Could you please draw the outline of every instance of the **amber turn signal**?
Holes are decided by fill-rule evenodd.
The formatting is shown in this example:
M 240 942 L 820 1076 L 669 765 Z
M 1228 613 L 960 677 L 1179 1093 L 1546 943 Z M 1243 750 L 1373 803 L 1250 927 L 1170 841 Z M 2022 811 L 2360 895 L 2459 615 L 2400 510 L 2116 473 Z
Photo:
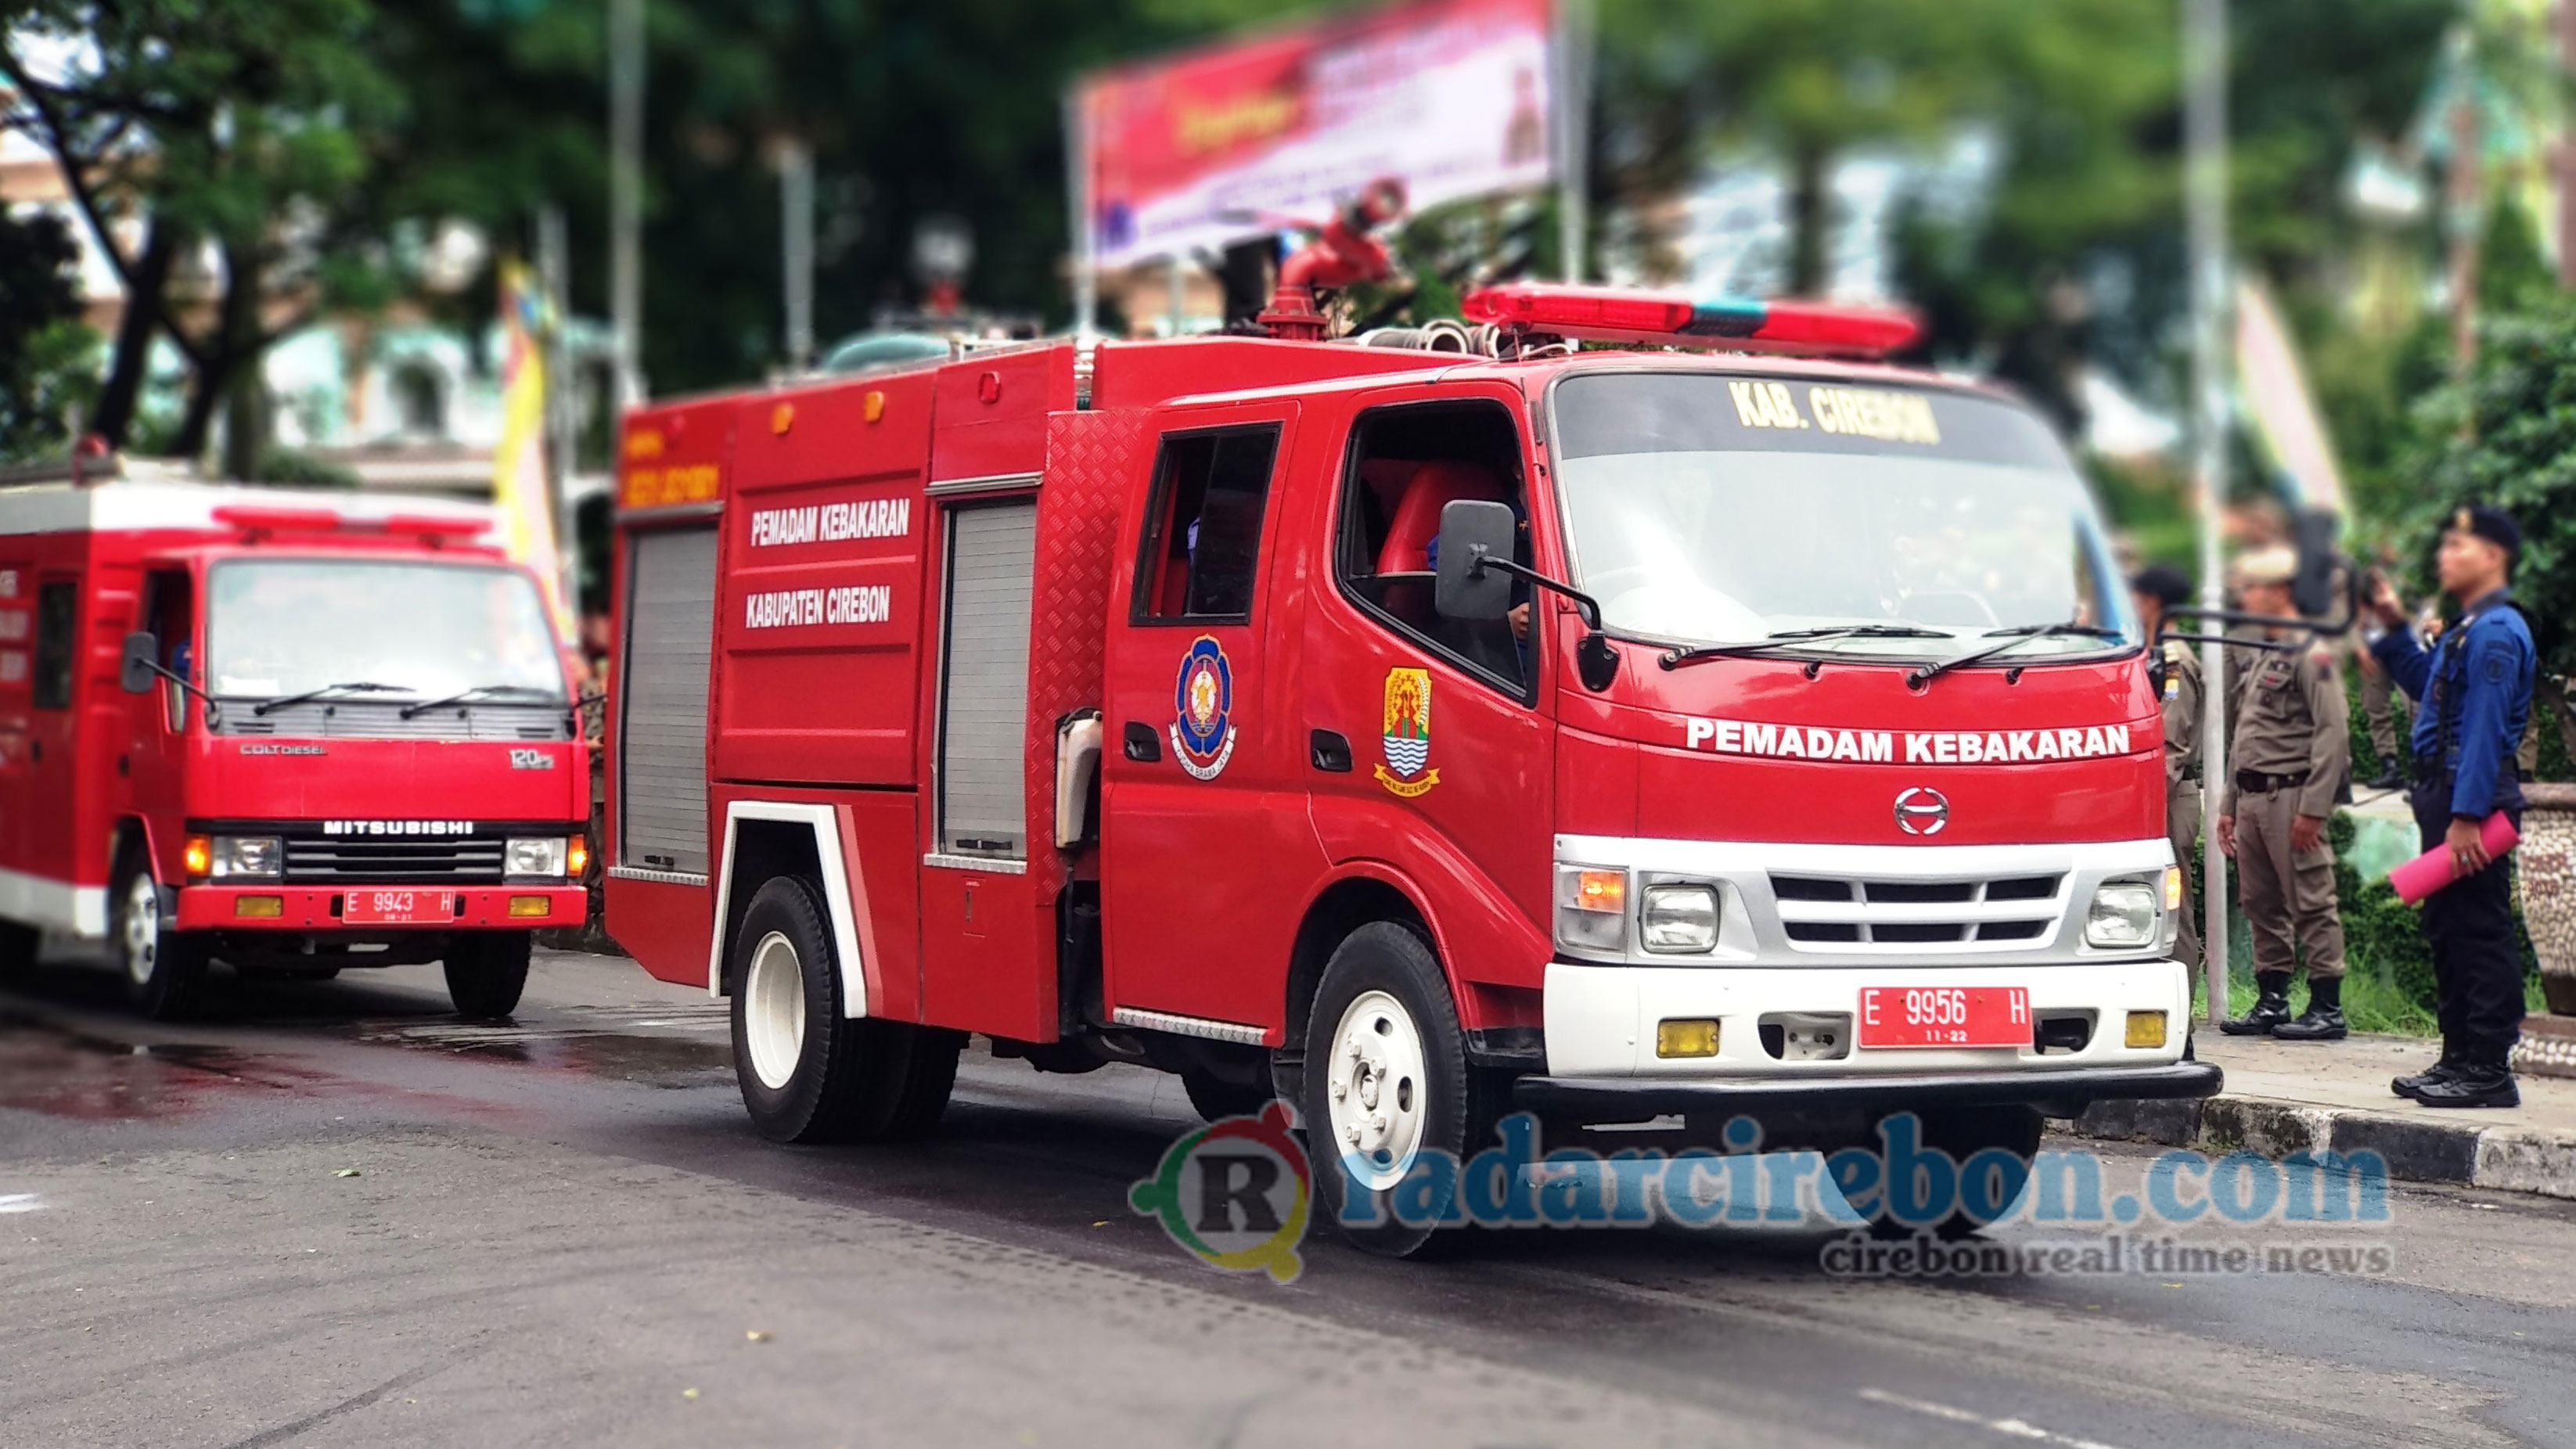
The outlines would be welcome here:
M 211 873 L 212 861 L 211 839 L 207 836 L 191 835 L 186 838 L 183 851 L 183 863 L 186 874 L 193 878 L 201 878 Z
M 2126 1014 L 2124 1042 L 2127 1048 L 2160 1048 L 2165 1045 L 2167 1037 L 2167 1015 L 2160 1011 L 2133 1011 Z
M 235 898 L 235 914 L 237 918 L 269 919 L 281 918 L 283 913 L 283 898 L 277 895 L 246 895 Z

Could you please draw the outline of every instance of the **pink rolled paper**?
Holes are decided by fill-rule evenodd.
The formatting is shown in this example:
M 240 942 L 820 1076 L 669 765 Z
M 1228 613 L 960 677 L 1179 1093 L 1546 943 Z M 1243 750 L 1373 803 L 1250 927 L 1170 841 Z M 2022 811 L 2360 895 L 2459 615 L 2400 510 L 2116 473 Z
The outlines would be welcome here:
M 2388 879 L 2398 896 L 2408 904 L 2414 904 L 2451 883 L 2459 876 L 2447 847 L 2437 847 L 2394 869 Z M 2499 858 L 2518 844 L 2518 831 L 2504 811 L 2498 811 L 2486 819 L 2480 826 L 2480 840 L 2491 858 Z

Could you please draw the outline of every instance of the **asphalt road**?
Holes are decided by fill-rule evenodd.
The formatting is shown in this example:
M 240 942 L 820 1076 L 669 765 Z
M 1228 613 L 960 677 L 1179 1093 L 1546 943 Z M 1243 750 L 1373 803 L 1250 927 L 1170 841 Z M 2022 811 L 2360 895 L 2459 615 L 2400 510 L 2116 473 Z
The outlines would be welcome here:
M 400 968 L 305 985 L 221 981 L 204 1020 L 156 1027 L 121 1013 L 109 975 L 57 964 L 0 991 L 0 1446 L 503 1445 L 1582 1445 L 1770 1443 L 1963 1446 L 2576 1444 L 2576 1209 L 2530 1198 L 2397 1186 L 2389 1227 L 2211 1229 L 2231 1241 L 2373 1243 L 2394 1252 L 2387 1275 L 1850 1280 L 1819 1270 L 1830 1227 L 1494 1234 L 1448 1262 L 1387 1262 L 1317 1239 L 1295 1283 L 1219 1273 L 1182 1254 L 1124 1195 L 1195 1118 L 1174 1079 L 1120 1067 L 1069 1079 L 970 1054 L 940 1135 L 918 1147 L 782 1150 L 750 1133 L 733 1088 L 722 1010 L 613 959 L 544 955 L 515 1025 L 465 1025 L 449 1015 L 435 968 Z M 2151 1154 L 2121 1151 L 2112 1168 L 2133 1183 Z

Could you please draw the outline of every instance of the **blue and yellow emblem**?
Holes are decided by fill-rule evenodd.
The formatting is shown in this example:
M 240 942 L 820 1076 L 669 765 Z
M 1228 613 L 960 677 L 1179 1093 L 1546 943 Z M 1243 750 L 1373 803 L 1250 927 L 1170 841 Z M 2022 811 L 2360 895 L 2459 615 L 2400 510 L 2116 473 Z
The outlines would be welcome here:
M 1404 798 L 1418 798 L 1439 783 L 1439 772 L 1427 766 L 1431 737 L 1431 680 L 1426 668 L 1391 668 L 1385 680 L 1382 743 L 1386 763 L 1375 768 L 1375 778 L 1394 794 Z
M 1182 659 L 1176 683 L 1175 718 L 1168 732 L 1181 768 L 1195 779 L 1211 780 L 1221 773 L 1229 761 L 1237 738 L 1231 719 L 1231 664 L 1215 638 L 1203 635 L 1194 640 Z

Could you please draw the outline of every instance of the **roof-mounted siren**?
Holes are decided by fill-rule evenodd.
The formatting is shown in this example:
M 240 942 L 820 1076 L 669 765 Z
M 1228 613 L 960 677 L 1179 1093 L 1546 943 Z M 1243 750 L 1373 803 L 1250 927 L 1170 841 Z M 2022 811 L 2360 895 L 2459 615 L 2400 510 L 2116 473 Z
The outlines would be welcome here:
M 1837 305 L 1798 300 L 1766 301 L 1730 298 L 1699 302 L 1676 294 L 1619 288 L 1544 284 L 1510 284 L 1479 288 L 1462 299 L 1464 316 L 1512 331 L 1549 334 L 1576 340 L 1771 352 L 1806 356 L 1881 357 L 1913 345 L 1924 335 L 1920 316 L 1905 308 Z

